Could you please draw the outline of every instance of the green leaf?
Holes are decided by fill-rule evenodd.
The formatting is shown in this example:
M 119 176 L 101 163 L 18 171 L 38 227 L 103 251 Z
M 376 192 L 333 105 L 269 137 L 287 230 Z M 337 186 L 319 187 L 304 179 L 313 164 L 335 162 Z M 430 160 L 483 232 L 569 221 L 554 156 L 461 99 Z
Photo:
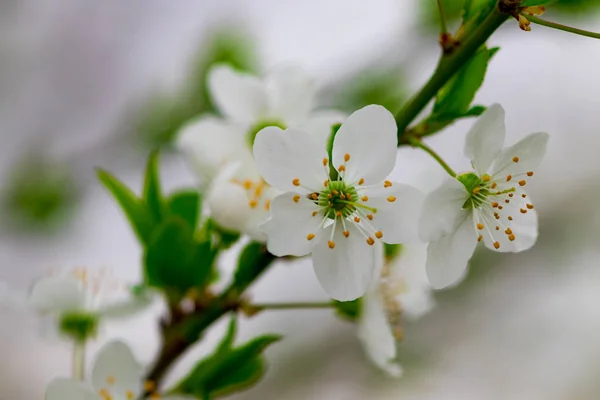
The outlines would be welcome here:
M 497 0 L 466 0 L 464 6 L 462 13 L 462 18 L 464 24 L 472 22 L 478 22 L 483 19 L 492 8 L 497 4 Z
M 199 243 L 194 240 L 193 230 L 184 219 L 178 216 L 172 216 L 159 225 L 148 247 L 144 258 L 146 276 L 148 285 L 173 290 L 180 294 L 184 294 L 189 289 L 193 287 L 201 287 L 210 280 L 212 266 L 216 253 L 211 248 L 210 242 L 206 241 Z
M 340 129 L 343 124 L 339 123 L 335 124 L 331 127 L 331 133 L 328 139 L 327 147 L 327 151 L 329 159 L 329 173 L 331 181 L 337 181 L 338 177 L 338 173 L 333 164 L 333 156 L 332 154 L 335 137 L 339 129 Z
M 237 331 L 237 321 L 235 313 L 231 319 L 227 332 L 225 336 L 219 345 L 217 349 L 216 353 L 223 353 L 228 351 L 232 349 L 233 344 Z
M 239 288 L 244 287 L 256 278 L 256 277 L 264 267 L 276 258 L 268 252 L 264 244 L 256 242 L 251 242 L 242 251 L 238 259 L 238 265 L 234 277 L 234 284 Z
M 280 335 L 266 335 L 255 339 L 237 348 L 227 349 L 227 345 L 231 340 L 230 336 L 235 322 L 231 322 L 230 329 L 218 348 L 213 354 L 200 361 L 188 375 L 177 386 L 174 392 L 191 395 L 205 399 L 232 393 L 253 385 L 263 376 L 265 368 L 262 354 L 268 346 L 281 339 Z
M 143 195 L 143 199 L 147 205 L 153 217 L 156 221 L 160 221 L 163 215 L 163 203 L 160 184 L 159 169 L 159 152 L 155 150 L 150 155 L 147 163 Z
M 433 110 L 433 115 L 461 115 L 467 112 L 471 103 L 484 80 L 490 56 L 490 50 L 482 47 L 473 57 L 444 87 L 438 92 Z M 496 50 L 491 53 L 494 54 Z
M 201 197 L 197 191 L 190 190 L 188 191 L 182 191 L 171 195 L 168 200 L 168 208 L 171 215 L 181 216 L 194 231 L 197 225 L 201 207 Z
M 128 187 L 115 177 L 109 173 L 103 170 L 98 170 L 97 174 L 100 181 L 111 193 L 118 203 L 125 214 L 138 238 L 143 245 L 147 245 L 150 239 L 155 222 L 150 212 L 145 203 L 134 194 Z
M 336 310 L 337 315 L 344 319 L 351 321 L 354 321 L 358 318 L 362 302 L 361 298 L 355 300 L 346 302 L 334 301 L 334 306 Z
M 544 5 L 545 5 L 557 2 L 557 0 L 525 0 L 522 4 L 523 7 L 531 6 Z M 590 0 L 585 0 L 588 1 Z

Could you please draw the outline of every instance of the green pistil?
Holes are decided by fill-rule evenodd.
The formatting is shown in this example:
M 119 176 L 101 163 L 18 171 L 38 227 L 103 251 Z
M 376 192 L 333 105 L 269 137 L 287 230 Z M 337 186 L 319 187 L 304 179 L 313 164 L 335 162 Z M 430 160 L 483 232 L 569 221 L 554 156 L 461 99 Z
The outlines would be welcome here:
M 259 122 L 250 128 L 247 134 L 247 138 L 250 146 L 252 149 L 254 142 L 255 138 L 259 131 L 267 127 L 271 126 L 275 126 L 285 130 L 286 125 L 280 121 L 274 120 L 264 120 Z
M 330 181 L 327 188 L 320 192 L 316 201 L 319 206 L 325 208 L 325 215 L 331 219 L 336 219 L 339 212 L 343 218 L 345 218 L 352 214 L 360 205 L 355 202 L 358 200 L 358 195 L 355 188 L 346 184 L 342 181 Z
M 469 194 L 469 198 L 465 202 L 462 207 L 464 209 L 475 209 L 481 206 L 486 200 L 488 196 L 496 194 L 496 192 L 491 188 L 491 184 L 488 174 L 483 176 L 488 178 L 485 180 L 481 178 L 473 172 L 462 174 L 457 176 L 457 180 L 462 183 Z M 516 190 L 512 188 L 500 193 L 501 194 L 508 193 Z

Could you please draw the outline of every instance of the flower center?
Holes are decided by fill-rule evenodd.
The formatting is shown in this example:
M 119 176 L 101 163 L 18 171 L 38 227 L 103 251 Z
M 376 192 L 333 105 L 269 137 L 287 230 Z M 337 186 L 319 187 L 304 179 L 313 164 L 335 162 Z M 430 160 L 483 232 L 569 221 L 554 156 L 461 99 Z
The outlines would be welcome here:
M 321 207 L 325 209 L 325 215 L 329 218 L 334 220 L 339 217 L 346 218 L 355 212 L 356 208 L 356 202 L 358 199 L 358 195 L 356 189 L 342 181 L 334 181 L 328 183 L 327 187 L 319 193 L 313 193 L 309 195 L 309 198 L 313 200 Z

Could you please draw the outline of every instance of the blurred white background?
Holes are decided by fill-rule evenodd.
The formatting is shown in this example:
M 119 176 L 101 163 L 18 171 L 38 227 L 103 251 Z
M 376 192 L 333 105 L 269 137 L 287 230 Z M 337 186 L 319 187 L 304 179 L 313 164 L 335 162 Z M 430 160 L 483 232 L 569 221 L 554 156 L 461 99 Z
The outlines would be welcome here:
M 600 246 L 600 161 L 600 42 L 534 26 L 531 33 L 523 33 L 512 20 L 490 42 L 500 47 L 476 100 L 477 104 L 501 103 L 507 111 L 508 144 L 528 133 L 543 130 L 551 134 L 548 156 L 530 186 L 541 220 L 540 244 L 525 254 L 499 256 L 483 249 L 475 259 L 476 272 L 461 287 L 439 294 L 437 308 L 416 324 L 409 325 L 401 353 L 405 359 L 405 378 L 389 380 L 366 362 L 353 326 L 336 318 L 328 311 L 271 312 L 243 322 L 242 339 L 260 332 L 282 332 L 287 340 L 268 351 L 270 369 L 267 378 L 256 388 L 233 397 L 240 399 L 514 399 L 600 399 Z M 209 29 L 224 21 L 249 30 L 257 47 L 262 71 L 281 63 L 298 63 L 312 73 L 324 89 L 372 62 L 399 63 L 409 60 L 405 68 L 410 94 L 429 77 L 437 56 L 436 33 L 419 28 L 418 3 L 431 0 L 258 0 L 248 1 L 140 0 L 95 2 L 68 0 L 2 0 L 0 10 L 0 186 L 8 182 L 11 166 L 32 149 L 43 148 L 48 156 L 70 159 L 77 177 L 88 183 L 74 215 L 53 235 L 17 230 L 3 220 L 0 224 L 0 280 L 25 290 L 33 279 L 53 267 L 110 267 L 120 279 L 133 282 L 140 278 L 140 248 L 116 205 L 94 180 L 94 166 L 108 168 L 127 183 L 140 188 L 145 154 L 117 140 L 122 133 L 131 130 L 131 114 L 155 90 L 174 90 L 183 79 L 198 43 Z M 13 310 L 0 309 L 0 400 L 41 399 L 48 380 L 69 374 L 69 347 L 40 334 L 36 321 Z M 278 265 L 253 288 L 255 298 L 262 301 L 320 300 L 326 298 L 307 263 Z M 157 312 L 107 327 L 93 348 L 116 336 L 129 342 L 141 360 L 150 361 L 158 343 L 155 325 Z M 463 121 L 430 139 L 430 144 L 458 169 L 468 167 L 462 155 L 463 139 L 472 121 Z M 178 156 L 165 157 L 162 175 L 168 187 L 194 185 L 194 179 Z M 400 151 L 397 175 L 404 178 L 430 160 L 411 149 Z M 221 335 L 223 320 L 176 370 L 181 372 L 201 354 L 209 351 Z M 562 20 L 600 31 L 599 13 L 575 21 L 561 15 Z

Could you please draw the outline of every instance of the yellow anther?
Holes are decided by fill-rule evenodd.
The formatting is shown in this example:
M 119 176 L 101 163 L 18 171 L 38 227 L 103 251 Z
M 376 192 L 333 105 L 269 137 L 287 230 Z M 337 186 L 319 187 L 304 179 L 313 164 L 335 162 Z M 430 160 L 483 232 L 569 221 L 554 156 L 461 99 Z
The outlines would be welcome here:
M 500 227 L 499 226 L 495 226 L 495 230 L 498 230 L 496 231 L 500 230 Z
M 481 236 L 480 234 L 478 237 L 478 243 L 479 241 L 480 243 L 483 238 L 482 234 Z
M 388 196 L 387 199 L 388 202 L 394 202 L 396 201 L 396 197 L 394 196 Z
M 368 214 L 366 215 L 369 220 L 373 220 L 373 215 L 372 214 Z
M 318 193 L 312 193 L 310 196 L 312 200 L 318 200 Z
M 323 183 L 324 187 L 327 187 L 329 183 L 329 180 L 325 180 Z
M 346 153 L 344 156 L 344 161 L 347 162 L 350 160 L 350 154 Z
M 327 198 L 330 199 L 332 198 L 332 194 L 330 193 L 328 193 Z
M 508 228 L 505 230 L 505 234 L 509 235 L 513 233 L 511 229 L 509 228 Z
M 366 244 L 373 245 L 375 243 L 374 239 L 372 237 L 368 237 L 366 241 L 368 243 Z
M 481 191 L 481 187 L 477 187 L 473 189 L 472 193 L 476 195 Z
M 249 201 L 248 204 L 250 208 L 254 208 L 256 207 L 258 203 L 257 204 L 257 200 L 253 199 Z
M 360 218 L 356 216 L 355 215 L 354 220 L 357 224 L 358 223 L 360 222 Z
M 113 376 L 108 376 L 106 379 L 106 383 L 109 385 L 111 385 L 115 384 L 116 380 L 117 379 Z
M 293 185 L 296 186 L 300 186 L 300 182 L 299 178 L 294 178 L 292 181 Z
M 358 181 L 358 185 L 362 185 L 364 183 L 364 179 L 362 178 Z
M 99 390 L 98 394 L 105 399 L 111 399 L 112 397 L 110 393 L 106 388 L 103 388 Z
M 526 185 L 526 181 L 525 180 L 521 180 L 517 183 L 521 186 L 525 186 Z
M 519 161 L 519 157 L 516 156 L 512 158 L 512 161 L 516 163 L 520 162 Z
M 346 197 L 343 193 L 341 194 L 340 195 L 340 199 L 345 200 L 346 198 Z
M 313 233 L 309 233 L 306 237 L 306 239 L 310 241 L 310 240 L 314 239 L 315 235 Z
M 510 200 L 509 199 L 505 199 L 505 203 L 509 204 L 510 202 Z
M 526 174 L 529 178 L 530 177 L 534 175 L 534 172 L 530 171 L 531 172 L 527 172 Z
M 527 213 L 527 209 L 525 209 L 521 208 L 520 211 L 522 214 L 526 214 Z
M 532 209 L 535 207 L 531 204 L 528 203 L 527 202 L 526 207 L 531 210 Z
M 339 194 L 339 191 L 338 191 L 334 189 L 333 191 L 332 189 L 332 194 L 336 196 L 340 195 Z
M 255 195 L 258 199 L 259 198 L 262 196 L 262 192 L 263 192 L 264 187 L 261 183 L 261 185 L 256 186 L 255 191 Z
M 491 178 L 488 174 L 486 174 L 482 177 L 482 181 L 485 182 L 489 182 Z
M 377 231 L 376 233 L 375 231 L 375 236 L 379 239 L 381 239 L 383 237 L 383 233 L 381 231 Z
M 385 180 L 384 182 L 384 186 L 385 188 L 390 187 L 392 186 L 392 182 L 388 181 L 390 180 Z
M 496 249 L 499 249 L 500 248 L 500 244 L 497 240 L 496 242 L 493 243 L 495 244 L 493 244 Z
M 144 391 L 147 392 L 151 392 L 155 390 L 156 388 L 156 384 L 155 382 L 151 380 L 148 380 L 144 382 Z
M 327 158 L 323 158 L 323 161 L 322 159 L 323 166 L 327 166 L 328 164 L 328 160 Z
M 497 183 L 495 182 L 493 182 L 491 186 L 492 189 L 495 189 L 497 187 Z
M 338 168 L 339 173 L 340 172 L 344 172 L 346 169 L 344 165 L 340 165 Z
M 493 208 L 497 208 L 499 206 L 498 202 L 492 202 L 491 205 Z
M 364 202 L 368 201 L 369 197 L 368 199 L 368 196 L 364 195 L 366 196 L 364 196 L 360 199 Z
M 313 217 L 317 216 L 318 212 L 317 211 L 313 211 L 312 215 Z
M 498 214 L 495 214 L 495 219 L 498 219 L 496 220 L 500 219 L 500 216 Z
M 511 221 L 513 220 L 513 217 L 512 216 L 508 216 L 508 220 Z
M 506 180 L 506 181 L 510 181 L 512 179 L 512 175 L 507 175 Z
M 510 241 L 514 241 L 516 238 L 517 237 L 513 234 L 510 234 L 508 237 L 508 238 Z
M 301 196 L 299 195 L 294 195 L 293 197 L 293 201 L 297 203 L 299 202 Z
M 522 198 L 526 198 L 527 196 L 527 195 L 523 193 L 521 196 Z
M 478 223 L 477 225 L 477 229 L 481 230 L 484 229 L 484 225 L 482 223 Z
M 342 217 L 342 212 L 338 211 L 336 212 L 335 213 L 337 217 Z
M 503 206 L 499 205 L 498 208 L 500 210 L 504 209 L 503 208 Z
M 343 231 L 343 235 L 347 238 L 349 237 L 350 233 L 347 229 L 346 231 Z
M 512 198 L 514 194 L 513 193 L 509 193 L 508 196 Z
M 335 242 L 334 242 L 330 240 L 328 242 L 328 246 L 330 249 L 334 249 L 335 247 Z
M 250 180 L 247 180 L 243 181 L 243 186 L 245 189 L 249 189 L 253 186 L 253 182 Z
M 126 392 L 126 399 L 129 400 L 133 400 L 135 397 L 135 393 L 133 391 L 129 390 L 127 391 Z
M 346 193 L 346 197 L 348 201 L 352 201 L 353 199 L 352 200 L 352 195 L 350 193 Z

